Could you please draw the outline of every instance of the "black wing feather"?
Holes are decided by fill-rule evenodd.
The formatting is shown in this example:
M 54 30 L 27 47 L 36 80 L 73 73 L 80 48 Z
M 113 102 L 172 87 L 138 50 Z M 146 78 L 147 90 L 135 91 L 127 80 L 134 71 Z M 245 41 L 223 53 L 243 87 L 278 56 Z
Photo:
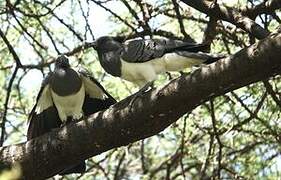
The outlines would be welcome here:
M 100 89 L 106 96 L 105 98 L 101 98 L 93 97 L 90 96 L 89 92 L 86 91 L 85 94 L 86 92 L 84 103 L 82 108 L 85 116 L 88 116 L 102 110 L 106 109 L 117 102 L 114 97 L 111 96 L 104 88 L 89 72 L 84 69 L 80 69 L 79 72 L 82 76 L 88 79 Z
M 36 102 L 29 115 L 29 124 L 27 134 L 27 140 L 29 140 L 40 136 L 46 133 L 51 131 L 52 129 L 61 127 L 62 122 L 61 121 L 59 117 L 58 112 L 54 104 L 51 106 L 45 109 L 41 112 L 38 115 L 36 112 L 36 108 L 44 90 L 49 82 L 52 73 L 49 73 L 45 79 L 44 80 L 42 84 L 36 99 Z M 85 172 L 86 166 L 85 161 L 81 161 L 81 162 L 71 166 L 61 171 L 59 174 L 62 175 L 74 173 L 81 173 Z
M 122 55 L 121 54 L 122 59 L 128 62 L 133 63 L 141 63 L 149 61 L 153 59 L 162 57 L 164 54 L 169 53 L 185 51 L 190 52 L 195 52 L 202 51 L 206 50 L 209 46 L 208 44 L 197 44 L 183 41 L 167 39 L 149 39 L 145 40 L 141 39 L 134 39 L 136 40 L 131 40 L 128 42 L 124 44 L 124 49 Z
M 27 133 L 27 140 L 29 140 L 35 138 L 44 134 L 51 131 L 51 130 L 55 128 L 59 128 L 61 125 L 62 124 L 60 119 L 58 115 L 57 108 L 56 110 L 55 106 L 51 106 L 39 114 L 37 114 L 34 112 L 31 116 L 31 117 Z
M 50 131 L 51 131 L 51 129 L 60 127 L 61 123 L 62 123 L 60 119 L 56 108 L 54 105 L 47 108 L 40 113 L 38 115 L 35 111 L 37 107 L 39 101 L 42 95 L 44 89 L 49 82 L 50 76 L 53 74 L 51 73 L 50 72 L 44 80 L 42 84 L 36 99 L 36 102 L 29 115 L 29 124 L 27 134 L 27 140 L 40 136 Z

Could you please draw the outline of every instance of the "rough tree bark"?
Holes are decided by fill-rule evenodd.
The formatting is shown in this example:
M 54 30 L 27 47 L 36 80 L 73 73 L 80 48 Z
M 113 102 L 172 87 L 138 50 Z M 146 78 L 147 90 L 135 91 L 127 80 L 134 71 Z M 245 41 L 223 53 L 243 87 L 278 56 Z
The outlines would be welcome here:
M 96 155 L 116 147 L 120 147 L 144 138 L 157 134 L 166 128 L 180 117 L 206 101 L 223 94 L 254 82 L 268 78 L 279 73 L 281 69 L 281 34 L 275 34 L 253 45 L 238 52 L 232 56 L 221 60 L 208 66 L 204 66 L 188 75 L 184 75 L 172 81 L 163 87 L 146 92 L 142 97 L 136 99 L 133 104 L 129 106 L 133 96 L 128 97 L 107 110 L 95 114 L 90 117 L 75 124 L 70 125 L 27 142 L 0 148 L 0 162 L 7 164 L 19 163 L 23 171 L 24 179 L 43 179 L 54 175 L 68 165 Z
M 244 30 L 250 34 L 254 35 L 257 39 L 262 39 L 268 35 L 269 35 L 269 32 L 256 23 L 255 21 L 246 16 L 244 16 L 237 10 L 233 8 L 225 6 L 220 5 L 220 6 L 215 3 L 205 0 L 181 0 L 181 1 L 190 6 L 196 9 L 201 12 L 205 13 L 211 17 L 215 17 L 219 19 L 227 21 L 231 23 Z M 281 6 L 280 3 L 275 2 L 275 0 L 270 0 L 274 2 L 272 4 L 271 2 L 269 6 L 264 6 L 263 10 L 279 8 Z M 276 5 L 273 7 L 271 6 Z

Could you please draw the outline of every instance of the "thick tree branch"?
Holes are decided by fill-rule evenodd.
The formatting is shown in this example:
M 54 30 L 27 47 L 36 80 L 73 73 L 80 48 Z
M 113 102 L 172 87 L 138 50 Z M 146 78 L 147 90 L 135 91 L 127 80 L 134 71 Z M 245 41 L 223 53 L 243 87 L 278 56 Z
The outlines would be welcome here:
M 269 35 L 269 32 L 256 23 L 248 17 L 244 16 L 239 12 L 236 9 L 220 5 L 214 5 L 210 2 L 205 0 L 181 0 L 181 1 L 190 6 L 210 16 L 212 16 L 222 20 L 227 21 L 233 24 L 249 33 L 255 37 L 259 39 L 262 39 L 268 35 Z
M 18 162 L 22 165 L 23 174 L 25 179 L 41 179 L 52 176 L 68 165 L 96 155 L 116 147 L 120 147 L 144 138 L 157 134 L 166 128 L 187 112 L 191 111 L 199 105 L 213 98 L 241 87 L 270 77 L 280 73 L 281 67 L 281 34 L 275 34 L 255 44 L 236 53 L 235 55 L 199 69 L 193 72 L 189 75 L 185 75 L 172 81 L 162 88 L 154 89 L 148 92 L 141 97 L 135 100 L 131 107 L 129 105 L 133 96 L 128 97 L 107 110 L 102 112 L 97 113 L 87 119 L 47 134 L 27 142 L 0 148 L 0 162 L 7 164 Z
M 257 5 L 252 8 L 246 8 L 242 10 L 242 14 L 243 14 L 251 18 L 254 18 L 261 14 L 270 14 L 274 13 L 274 11 L 281 8 L 281 1 L 279 0 L 267 0 L 262 2 L 258 5 Z

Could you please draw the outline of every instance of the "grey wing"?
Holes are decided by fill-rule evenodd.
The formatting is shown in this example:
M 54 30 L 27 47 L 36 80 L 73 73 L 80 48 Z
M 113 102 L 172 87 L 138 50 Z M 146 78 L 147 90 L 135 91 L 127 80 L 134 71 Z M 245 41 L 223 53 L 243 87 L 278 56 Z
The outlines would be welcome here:
M 49 81 L 51 74 L 48 74 L 48 75 L 44 80 L 41 86 L 41 88 L 37 96 L 36 101 L 36 102 L 30 113 L 28 118 L 29 124 L 27 134 L 27 140 L 40 136 L 54 128 L 60 127 L 61 121 L 58 115 L 57 109 L 56 108 L 53 103 L 50 90 L 49 87 Z
M 179 40 L 167 39 L 150 39 L 146 40 L 138 39 L 134 39 L 136 40 L 131 40 L 124 44 L 124 50 L 122 55 L 122 59 L 128 62 L 135 63 L 140 63 L 152 60 L 153 59 L 162 57 L 163 55 L 167 53 L 180 52 L 196 52 L 205 50 L 210 46 L 207 44 L 198 44 Z
M 82 108 L 85 116 L 88 116 L 96 112 L 106 109 L 117 102 L 104 88 L 89 72 L 84 69 L 80 69 L 78 72 L 80 73 L 81 77 L 82 80 L 85 87 L 85 96 L 84 103 Z
M 176 53 L 177 55 L 189 58 L 200 60 L 202 63 L 209 64 L 218 60 L 226 56 L 223 55 L 215 55 L 207 53 L 204 53 L 204 51 L 208 50 L 210 46 L 211 45 L 206 43 L 200 44 L 189 42 L 178 40 L 167 39 L 166 42 L 166 48 L 165 53 Z
M 124 60 L 131 63 L 140 63 L 152 60 L 153 59 L 158 58 L 164 55 L 165 51 L 165 41 L 156 39 L 145 40 L 141 39 L 135 39 L 127 42 L 125 42 L 123 52 L 121 56 L 123 60 Z
M 197 53 L 184 51 L 176 51 L 175 53 L 180 56 L 181 56 L 194 59 L 201 60 L 202 62 L 202 63 L 206 64 L 210 64 L 217 61 L 218 60 L 223 58 L 227 56 L 223 55 L 218 55 L 206 53 L 198 52 Z

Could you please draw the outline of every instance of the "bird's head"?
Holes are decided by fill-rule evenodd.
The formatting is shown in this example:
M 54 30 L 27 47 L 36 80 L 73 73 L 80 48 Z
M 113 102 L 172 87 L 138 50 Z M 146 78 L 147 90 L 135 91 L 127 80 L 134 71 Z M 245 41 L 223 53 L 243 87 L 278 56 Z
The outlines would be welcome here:
M 55 68 L 69 68 L 70 66 L 68 58 L 64 55 L 59 56 L 56 60 L 55 64 Z
M 103 36 L 99 38 L 93 43 L 93 48 L 99 52 L 102 52 L 115 51 L 119 49 L 121 48 L 119 47 L 122 47 L 121 43 L 113 37 L 109 36 Z

